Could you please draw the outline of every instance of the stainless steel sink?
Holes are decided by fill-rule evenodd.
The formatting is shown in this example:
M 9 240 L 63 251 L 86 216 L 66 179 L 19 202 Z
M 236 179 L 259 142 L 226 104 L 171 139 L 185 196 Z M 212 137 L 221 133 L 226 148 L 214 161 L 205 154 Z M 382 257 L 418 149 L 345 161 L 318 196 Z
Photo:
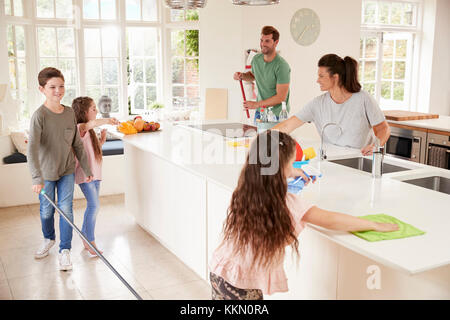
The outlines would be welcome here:
M 404 182 L 418 186 L 437 191 L 448 194 L 450 194 L 450 179 L 448 178 L 443 177 L 439 176 L 432 176 L 428 177 L 425 177 L 416 179 L 406 180 L 401 180 Z
M 357 157 L 355 158 L 331 160 L 328 161 L 331 162 L 356 169 L 371 173 L 372 171 L 372 159 L 365 158 L 361 157 Z M 409 168 L 402 167 L 383 162 L 382 168 L 382 172 L 385 173 L 399 172 L 401 171 L 412 170 Z

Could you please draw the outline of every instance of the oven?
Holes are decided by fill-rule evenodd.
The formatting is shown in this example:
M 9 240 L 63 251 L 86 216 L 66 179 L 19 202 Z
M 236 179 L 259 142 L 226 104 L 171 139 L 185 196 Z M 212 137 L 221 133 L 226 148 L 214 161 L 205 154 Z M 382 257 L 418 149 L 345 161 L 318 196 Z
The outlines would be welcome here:
M 450 136 L 444 135 L 428 132 L 427 141 L 427 147 L 426 164 L 446 169 L 450 169 Z
M 390 125 L 391 133 L 390 137 L 386 143 L 386 148 L 385 146 L 386 153 L 399 158 L 421 163 L 425 163 L 426 155 L 427 133 L 426 131 L 411 130 L 409 129 L 401 128 Z

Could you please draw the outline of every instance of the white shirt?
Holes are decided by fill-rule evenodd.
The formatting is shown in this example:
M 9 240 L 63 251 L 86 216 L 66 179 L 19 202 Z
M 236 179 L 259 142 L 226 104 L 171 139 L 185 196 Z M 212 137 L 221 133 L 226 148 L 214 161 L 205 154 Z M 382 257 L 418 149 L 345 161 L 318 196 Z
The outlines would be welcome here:
M 324 142 L 346 147 L 361 148 L 370 143 L 374 136 L 372 127 L 379 124 L 385 120 L 384 115 L 374 98 L 366 92 L 362 90 L 354 94 L 342 104 L 335 103 L 332 99 L 329 92 L 327 92 L 315 98 L 302 108 L 295 116 L 304 122 L 314 122 L 319 134 L 322 132 L 322 128 L 328 123 L 333 122 L 341 126 L 342 130 L 342 134 L 337 126 L 328 126 L 324 132 Z

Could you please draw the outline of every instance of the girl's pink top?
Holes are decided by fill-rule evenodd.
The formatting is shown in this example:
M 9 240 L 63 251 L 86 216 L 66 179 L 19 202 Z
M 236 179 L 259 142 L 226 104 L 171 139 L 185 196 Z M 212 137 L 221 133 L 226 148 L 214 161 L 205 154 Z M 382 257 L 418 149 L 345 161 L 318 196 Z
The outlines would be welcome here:
M 93 180 L 102 180 L 102 161 L 96 161 L 94 150 L 90 136 L 90 132 L 88 130 L 85 134 L 83 138 L 82 136 L 81 138 L 80 125 L 79 123 L 77 126 L 81 139 L 83 143 L 84 147 L 93 176 Z M 75 174 L 75 183 L 78 184 L 85 183 L 87 178 L 84 173 L 81 167 L 77 158 L 75 157 L 76 161 Z
M 210 271 L 219 276 L 232 285 L 241 289 L 258 289 L 262 290 L 264 294 L 272 294 L 278 292 L 284 292 L 288 291 L 287 278 L 283 266 L 284 258 L 277 262 L 271 269 L 251 268 L 253 264 L 253 257 L 252 250 L 248 250 L 244 256 L 240 255 L 235 257 L 232 252 L 233 248 L 231 243 L 227 241 L 219 246 L 214 252 L 210 261 L 209 266 Z M 313 205 L 307 203 L 298 196 L 287 192 L 286 201 L 291 214 L 291 218 L 295 227 L 295 233 L 297 237 L 304 228 L 306 223 L 301 220 L 305 214 Z

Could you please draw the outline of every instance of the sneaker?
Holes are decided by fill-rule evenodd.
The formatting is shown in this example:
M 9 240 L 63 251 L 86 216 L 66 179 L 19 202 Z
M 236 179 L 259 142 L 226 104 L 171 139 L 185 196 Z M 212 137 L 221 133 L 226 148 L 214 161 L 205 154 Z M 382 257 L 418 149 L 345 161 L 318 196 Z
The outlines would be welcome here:
M 71 270 L 72 270 L 72 265 L 70 255 L 70 250 L 68 249 L 63 249 L 59 255 L 59 258 L 60 270 L 64 271 Z
M 37 250 L 35 254 L 35 258 L 38 259 L 46 257 L 49 253 L 50 248 L 55 244 L 55 240 L 45 239 L 40 249 Z

